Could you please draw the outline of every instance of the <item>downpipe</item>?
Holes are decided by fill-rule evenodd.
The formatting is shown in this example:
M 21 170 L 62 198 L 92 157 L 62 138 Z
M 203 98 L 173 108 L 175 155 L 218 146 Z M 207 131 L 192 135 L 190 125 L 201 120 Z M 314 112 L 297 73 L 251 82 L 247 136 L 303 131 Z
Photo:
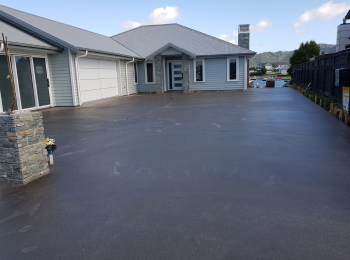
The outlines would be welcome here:
M 82 104 L 81 98 L 80 83 L 79 66 L 78 59 L 81 58 L 86 57 L 88 54 L 88 50 L 86 50 L 84 55 L 78 56 L 76 56 L 75 61 L 75 66 L 77 78 L 78 95 L 79 99 L 78 102 L 80 107 Z
M 128 63 L 132 63 L 136 60 L 135 59 L 134 57 L 133 60 L 128 62 L 126 62 L 126 81 L 127 95 L 129 95 L 128 79 Z

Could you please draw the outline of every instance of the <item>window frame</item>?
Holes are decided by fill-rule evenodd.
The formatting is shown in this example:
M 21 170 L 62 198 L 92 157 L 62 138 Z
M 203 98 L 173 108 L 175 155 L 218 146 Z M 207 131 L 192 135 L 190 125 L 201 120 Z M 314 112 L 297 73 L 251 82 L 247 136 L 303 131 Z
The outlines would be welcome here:
M 132 63 L 134 64 L 134 80 L 135 82 L 133 83 L 138 84 L 139 78 L 138 77 L 138 73 L 137 62 Z M 135 80 L 136 78 L 136 82 Z
M 239 81 L 239 57 L 227 57 L 227 81 L 233 82 L 235 81 Z M 235 59 L 236 61 L 237 66 L 236 67 L 236 79 L 230 79 L 230 60 L 232 60 Z
M 205 79 L 205 59 L 194 59 L 193 62 L 193 68 L 194 82 L 196 82 L 201 83 L 206 82 Z M 203 66 L 202 68 L 203 80 L 201 81 L 197 81 L 196 78 L 196 62 L 198 61 L 202 61 Z
M 155 81 L 155 62 L 153 61 L 146 61 L 144 62 L 145 76 L 145 84 L 153 84 L 157 83 Z M 153 64 L 153 82 L 148 82 L 147 79 L 147 64 L 148 64 L 151 63 Z

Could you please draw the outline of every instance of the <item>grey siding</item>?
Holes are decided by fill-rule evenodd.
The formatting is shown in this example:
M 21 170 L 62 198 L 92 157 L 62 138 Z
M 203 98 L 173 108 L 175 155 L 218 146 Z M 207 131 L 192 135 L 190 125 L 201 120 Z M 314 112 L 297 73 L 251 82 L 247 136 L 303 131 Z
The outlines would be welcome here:
M 126 66 L 128 66 L 128 80 L 129 94 L 133 94 L 137 92 L 137 83 L 135 82 L 134 71 L 134 63 L 130 63 Z
M 144 63 L 143 61 L 141 62 L 137 62 L 138 67 L 138 79 L 139 81 L 137 85 L 137 91 L 140 92 L 147 92 L 149 93 L 150 91 L 155 92 L 156 90 L 156 84 L 146 84 L 145 81 L 145 70 Z
M 72 73 L 73 81 L 75 92 L 76 97 L 77 105 L 79 104 L 79 96 L 77 82 L 77 77 L 75 63 L 76 54 L 71 53 L 72 63 L 71 62 L 72 69 Z
M 190 74 L 191 84 L 190 88 L 194 90 L 223 90 L 244 89 L 244 71 L 245 57 L 239 57 L 239 81 L 227 81 L 227 58 L 209 58 L 205 59 L 205 82 L 194 82 L 194 75 L 193 71 L 194 69 L 193 64 L 194 60 L 191 60 Z
M 61 54 L 48 55 L 48 61 L 50 73 L 50 78 L 51 80 L 50 85 L 52 93 L 52 98 L 53 98 L 52 102 L 54 106 L 73 106 L 72 90 L 71 85 L 71 78 L 69 62 L 69 56 L 70 54 L 66 48 Z
M 137 84 L 135 83 L 134 76 L 134 70 L 133 63 L 129 63 L 128 66 L 128 82 L 129 94 L 133 94 L 137 92 Z M 120 70 L 121 76 L 121 82 L 122 86 L 121 91 L 122 89 L 122 95 L 127 95 L 126 80 L 126 62 L 129 62 L 125 60 L 120 60 L 120 66 L 121 72 Z

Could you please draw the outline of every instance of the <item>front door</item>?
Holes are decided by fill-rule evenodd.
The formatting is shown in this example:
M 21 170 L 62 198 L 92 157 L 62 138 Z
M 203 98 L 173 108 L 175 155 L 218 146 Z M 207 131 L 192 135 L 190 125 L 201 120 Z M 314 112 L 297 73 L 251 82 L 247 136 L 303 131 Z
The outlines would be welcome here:
M 182 63 L 181 61 L 179 62 L 173 62 L 171 63 L 172 69 L 172 90 L 183 90 L 182 81 Z

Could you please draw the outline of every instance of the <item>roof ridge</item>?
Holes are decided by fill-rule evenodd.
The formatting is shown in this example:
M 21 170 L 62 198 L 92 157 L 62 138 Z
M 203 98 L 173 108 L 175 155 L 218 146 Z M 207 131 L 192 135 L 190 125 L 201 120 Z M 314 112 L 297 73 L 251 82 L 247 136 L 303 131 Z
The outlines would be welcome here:
M 143 56 L 134 51 L 127 47 L 123 44 L 116 40 L 112 38 L 109 38 L 112 40 L 118 43 L 127 49 L 138 55 L 139 57 L 144 58 Z
M 54 22 L 58 23 L 74 28 L 84 31 L 96 34 L 100 36 L 107 37 L 105 38 L 110 38 L 110 37 L 91 31 L 81 28 L 74 26 L 61 22 L 51 19 L 37 15 L 29 13 L 16 9 L 3 5 L 0 4 L 0 7 L 4 7 L 15 11 L 19 12 L 36 17 L 48 20 Z M 36 26 L 32 25 L 33 26 L 37 28 Z M 6 12 L 5 10 L 4 12 Z M 40 29 L 39 27 L 38 29 Z
M 176 23 L 169 23 L 165 24 L 155 24 L 145 25 L 141 25 L 131 29 L 125 31 L 114 35 L 110 36 L 110 38 L 126 33 L 140 28 L 143 27 L 158 26 L 173 25 L 179 25 Z

